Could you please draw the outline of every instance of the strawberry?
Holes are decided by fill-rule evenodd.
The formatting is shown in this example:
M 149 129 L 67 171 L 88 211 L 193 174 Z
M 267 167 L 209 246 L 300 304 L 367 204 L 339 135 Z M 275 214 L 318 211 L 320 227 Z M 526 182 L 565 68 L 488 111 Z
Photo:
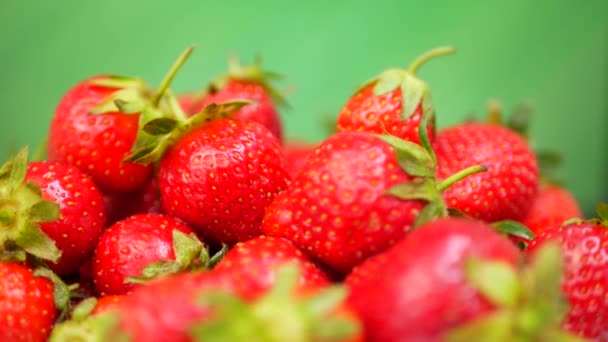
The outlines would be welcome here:
M 318 144 L 313 144 L 308 142 L 296 140 L 289 140 L 282 145 L 282 150 L 287 162 L 286 164 L 289 173 L 292 178 L 302 169 L 308 158 L 312 154 L 316 148 Z
M 471 122 L 445 128 L 438 133 L 434 146 L 437 157 L 439 178 L 443 178 L 455 171 L 471 165 L 482 164 L 488 166 L 488 172 L 471 176 L 446 190 L 443 194 L 447 205 L 469 216 L 489 222 L 505 220 L 521 221 L 531 206 L 538 191 L 539 183 L 539 173 L 536 157 L 524 139 L 514 132 L 500 125 Z
M 56 221 L 41 223 L 40 226 L 43 232 L 54 241 L 56 246 L 61 252 L 61 257 L 57 263 L 49 263 L 50 268 L 59 275 L 66 276 L 75 272 L 80 265 L 84 263 L 94 250 L 105 223 L 104 203 L 101 192 L 89 177 L 75 167 L 70 165 L 47 161 L 30 162 L 27 169 L 26 182 L 31 181 L 39 186 L 44 199 L 58 204 L 60 208 L 60 219 Z
M 178 140 L 161 159 L 158 174 L 158 181 L 163 210 L 168 214 L 183 220 L 191 225 L 206 237 L 230 245 L 261 235 L 261 223 L 265 209 L 277 193 L 285 189 L 289 180 L 279 142 L 266 128 L 255 122 L 223 118 L 218 118 L 190 131 Z
M 133 282 L 126 282 L 127 278 L 140 276 L 148 265 L 161 261 L 166 262 L 156 263 L 156 269 L 152 268 L 147 269 L 143 275 L 151 277 L 168 273 L 175 272 L 188 267 L 202 251 L 204 247 L 188 226 L 168 216 L 159 214 L 138 214 L 118 222 L 104 231 L 95 250 L 93 258 L 93 280 L 98 293 L 103 296 L 126 294 L 138 285 Z
M 143 187 L 127 193 L 105 193 L 103 197 L 107 216 L 106 225 L 109 226 L 132 215 L 150 213 L 162 213 L 156 178 L 153 178 Z
M 126 295 L 106 295 L 108 296 L 103 296 L 97 299 L 95 305 L 94 309 L 91 311 L 91 315 L 97 314 L 108 311 L 112 310 L 118 306 L 126 297 Z
M 397 69 L 389 69 L 361 86 L 354 95 L 352 95 L 338 115 L 337 122 L 337 131 L 367 131 L 381 134 L 387 132 L 403 139 L 419 143 L 418 129 L 423 115 L 428 115 L 435 110 L 432 104 L 430 91 L 427 84 L 416 77 L 415 73 L 422 64 L 435 57 L 451 53 L 455 50 L 449 46 L 432 50 L 418 57 L 407 70 Z M 434 121 L 430 120 L 427 128 L 429 139 L 433 141 L 435 133 Z
M 153 166 L 123 161 L 131 154 L 134 147 L 145 143 L 147 137 L 139 131 L 152 117 L 161 116 L 156 112 L 160 106 L 169 85 L 178 70 L 193 50 L 189 47 L 181 56 L 166 76 L 157 92 L 152 92 L 142 80 L 116 76 L 95 76 L 85 80 L 75 86 L 64 95 L 57 106 L 49 129 L 47 155 L 50 160 L 75 165 L 90 176 L 105 192 L 129 192 L 144 186 L 152 176 Z
M 537 236 L 545 229 L 560 225 L 565 221 L 569 219 L 583 217 L 580 207 L 575 197 L 569 190 L 562 186 L 555 184 L 541 184 L 539 191 L 522 223 L 528 227 Z
M 32 270 L 20 264 L 9 262 L 0 262 L 0 341 L 45 341 L 49 335 L 58 313 L 54 300 L 53 283 L 47 278 L 34 275 Z
M 527 252 L 532 253 L 542 246 L 552 241 L 558 241 L 564 254 L 564 272 L 561 282 L 562 289 L 565 294 L 570 305 L 570 309 L 563 323 L 564 328 L 572 332 L 597 341 L 604 341 L 608 339 L 608 288 L 608 204 L 598 205 L 599 220 L 590 220 L 586 221 L 574 219 L 562 225 L 557 224 L 545 227 L 528 246 Z
M 492 341 L 529 340 L 545 340 L 541 336 L 555 336 L 564 334 L 557 327 L 549 325 L 557 314 L 559 287 L 542 277 L 547 272 L 559 273 L 559 248 L 544 250 L 526 271 L 519 271 L 520 254 L 517 248 L 507 239 L 483 222 L 462 218 L 447 218 L 433 221 L 421 226 L 385 253 L 370 259 L 353 270 L 352 276 L 347 277 L 346 282 L 350 289 L 348 302 L 363 321 L 367 341 L 439 341 L 443 340 L 470 341 L 485 337 Z M 537 309 L 556 310 L 554 315 Z M 530 316 L 523 317 L 523 312 Z
M 232 100 L 241 99 L 253 100 L 255 102 L 245 106 L 232 115 L 235 119 L 246 120 L 250 120 L 262 124 L 281 141 L 282 139 L 282 124 L 281 119 L 275 104 L 286 105 L 285 101 L 279 93 L 271 86 L 270 81 L 279 76 L 272 72 L 262 70 L 261 66 L 261 62 L 258 58 L 254 64 L 245 66 L 240 64 L 236 58 L 229 59 L 229 70 L 227 74 L 218 78 L 212 82 L 199 101 L 190 106 L 189 114 L 194 114 L 200 112 L 203 108 L 212 103 L 221 103 Z
M 221 260 L 214 269 L 214 272 L 226 272 L 229 277 L 233 277 L 239 293 L 246 298 L 254 298 L 271 288 L 275 281 L 277 269 L 286 263 L 296 263 L 301 271 L 298 287 L 320 287 L 329 285 L 330 280 L 326 274 L 308 259 L 303 253 L 287 240 L 279 238 L 261 236 L 244 242 L 237 243 Z
M 266 211 L 262 229 L 266 235 L 286 238 L 324 265 L 339 273 L 345 274 L 354 266 L 371 256 L 381 252 L 397 242 L 411 229 L 417 219 L 424 220 L 434 215 L 444 214 L 440 191 L 465 174 L 459 175 L 442 184 L 434 182 L 432 154 L 417 144 L 390 136 L 381 136 L 367 132 L 340 132 L 325 140 L 314 152 L 288 189 L 277 196 Z

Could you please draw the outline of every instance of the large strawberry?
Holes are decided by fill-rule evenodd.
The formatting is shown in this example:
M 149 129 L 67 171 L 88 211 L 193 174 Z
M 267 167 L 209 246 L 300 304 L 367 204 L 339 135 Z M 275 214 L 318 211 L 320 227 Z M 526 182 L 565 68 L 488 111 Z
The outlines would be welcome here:
M 388 248 L 404 236 L 418 220 L 422 221 L 445 212 L 440 192 L 469 172 L 480 171 L 484 169 L 475 167 L 442 183 L 436 182 L 434 177 L 435 167 L 432 152 L 417 144 L 388 135 L 378 135 L 367 132 L 339 132 L 326 140 L 315 150 L 304 167 L 297 175 L 288 189 L 277 196 L 266 212 L 263 224 L 264 234 L 290 239 L 298 247 L 325 265 L 340 273 L 345 273 L 363 260 Z
M 159 214 L 138 214 L 118 222 L 104 231 L 95 250 L 93 258 L 93 280 L 98 293 L 102 295 L 115 295 L 128 293 L 137 286 L 134 282 L 127 282 L 128 278 L 140 276 L 147 266 L 155 263 L 156 269 L 148 268 L 143 276 L 152 276 L 179 271 L 187 268 L 196 261 L 205 247 L 196 237 L 189 227 L 171 217 Z
M 59 275 L 66 276 L 76 271 L 80 265 L 84 263 L 91 254 L 97 243 L 105 223 L 104 204 L 102 194 L 90 178 L 74 166 L 48 161 L 39 161 L 29 163 L 25 180 L 33 182 L 39 186 L 44 199 L 58 204 L 60 209 L 60 217 L 57 221 L 40 223 L 40 226 L 44 233 L 54 241 L 56 246 L 62 253 L 58 263 L 49 263 L 50 268 Z
M 58 315 L 58 311 L 54 303 L 53 283 L 47 278 L 34 275 L 32 270 L 20 264 L 8 262 L 0 262 L 0 341 L 45 341 L 51 332 L 52 327 Z
M 552 340 L 564 334 L 553 323 L 560 312 L 559 283 L 554 280 L 559 278 L 559 248 L 545 249 L 526 271 L 517 270 L 520 260 L 519 251 L 511 242 L 485 223 L 463 218 L 439 219 L 421 226 L 385 253 L 368 260 L 353 271 L 346 281 L 350 289 L 349 304 L 356 310 L 363 322 L 367 341 L 472 341 L 480 339 L 490 341 L 512 341 Z
M 281 141 L 282 137 L 282 124 L 280 115 L 276 107 L 278 105 L 287 105 L 280 93 L 271 86 L 270 82 L 279 76 L 275 73 L 263 70 L 260 59 L 256 59 L 255 63 L 251 65 L 241 65 L 236 58 L 232 57 L 229 60 L 229 70 L 227 74 L 218 78 L 212 82 L 199 101 L 190 106 L 188 111 L 191 115 L 200 112 L 203 108 L 212 103 L 221 103 L 232 100 L 241 99 L 251 100 L 254 102 L 243 107 L 232 116 L 237 119 L 254 121 L 263 125 Z
M 237 243 L 221 260 L 214 269 L 214 272 L 226 272 L 229 277 L 233 277 L 241 295 L 247 298 L 253 298 L 271 288 L 275 282 L 277 270 L 283 265 L 291 263 L 298 265 L 300 272 L 299 287 L 318 287 L 327 286 L 330 282 L 328 276 L 294 245 L 287 240 L 279 238 L 261 236 L 244 242 Z
M 151 109 L 158 108 L 163 96 L 177 69 L 191 52 L 191 47 L 181 57 L 165 78 L 157 92 L 151 92 L 142 80 L 115 76 L 96 76 L 85 80 L 75 86 L 64 95 L 57 106 L 50 127 L 47 153 L 50 160 L 71 164 L 76 166 L 89 175 L 104 191 L 115 192 L 123 192 L 137 189 L 147 183 L 152 174 L 152 166 L 122 161 L 130 154 L 137 141 L 143 137 L 139 130 L 147 119 L 147 115 L 140 115 L 144 108 Z M 128 101 L 131 106 L 125 106 Z
M 576 219 L 562 225 L 558 224 L 544 228 L 528 246 L 527 252 L 532 253 L 545 244 L 551 241 L 558 241 L 563 250 L 565 263 L 564 268 L 564 274 L 561 280 L 561 285 L 571 307 L 566 318 L 563 323 L 567 330 L 598 341 L 604 341 L 608 340 L 608 289 L 608 205 L 604 204 L 598 206 L 599 219 L 585 221 Z
M 438 162 L 438 177 L 443 178 L 465 167 L 482 163 L 488 167 L 488 172 L 471 176 L 449 188 L 443 194 L 448 207 L 460 210 L 464 214 L 490 222 L 505 220 L 520 221 L 525 217 L 538 191 L 539 181 L 539 174 L 536 156 L 522 137 L 507 128 L 495 124 L 470 122 L 443 129 L 438 133 L 434 146 Z
M 434 57 L 452 53 L 453 49 L 449 47 L 445 47 L 432 50 L 418 57 L 407 70 L 397 69 L 389 69 L 361 86 L 357 91 L 348 101 L 338 115 L 337 122 L 338 131 L 366 131 L 380 133 L 387 132 L 398 137 L 415 142 L 420 142 L 418 131 L 423 115 L 431 115 L 434 110 L 428 85 L 416 77 L 415 73 L 420 66 Z M 434 119 L 427 127 L 430 140 L 434 140 L 435 130 Z

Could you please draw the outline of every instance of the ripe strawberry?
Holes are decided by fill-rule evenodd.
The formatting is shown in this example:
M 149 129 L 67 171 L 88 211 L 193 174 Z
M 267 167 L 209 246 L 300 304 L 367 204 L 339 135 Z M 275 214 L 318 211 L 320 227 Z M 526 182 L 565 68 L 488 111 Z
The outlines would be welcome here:
M 580 207 L 573 194 L 564 187 L 554 184 L 546 184 L 540 186 L 539 192 L 535 198 L 526 216 L 522 221 L 535 235 L 539 235 L 545 229 L 560 225 L 565 221 L 569 219 L 583 217 Z
M 354 266 L 371 256 L 383 251 L 403 237 L 411 228 L 418 217 L 427 218 L 439 212 L 443 214 L 440 190 L 448 185 L 434 183 L 432 157 L 419 145 L 390 136 L 380 136 L 367 132 L 339 132 L 326 140 L 318 147 L 287 190 L 278 195 L 266 211 L 262 229 L 266 235 L 286 238 L 315 259 L 339 273 L 347 273 Z M 423 213 L 426 202 L 432 203 Z M 426 176 L 413 178 L 412 174 Z M 456 181 L 457 177 L 448 182 Z
M 549 276 L 560 269 L 556 264 L 559 259 L 559 248 L 544 251 L 529 269 L 520 273 L 517 269 L 520 259 L 519 251 L 511 242 L 485 223 L 463 218 L 450 218 L 436 220 L 421 226 L 382 255 L 370 259 L 355 269 L 346 280 L 350 293 L 348 302 L 356 311 L 365 326 L 366 341 L 432 341 L 451 340 L 447 334 L 458 337 L 454 341 L 472 341 L 483 336 L 492 341 L 529 340 L 545 340 L 541 336 L 557 336 L 559 327 L 551 326 L 552 315 L 537 309 L 556 310 L 558 301 L 550 291 L 559 289 L 558 284 L 552 284 L 544 278 L 532 278 L 543 270 Z M 523 312 L 530 316 L 524 318 Z
M 82 265 L 91 254 L 97 243 L 105 223 L 104 205 L 102 195 L 96 185 L 82 172 L 77 168 L 70 165 L 47 161 L 31 162 L 27 168 L 26 181 L 31 181 L 39 186 L 44 199 L 58 204 L 60 208 L 60 219 L 56 221 L 41 223 L 40 226 L 43 232 L 54 241 L 56 246 L 61 252 L 61 257 L 57 263 L 49 263 L 49 267 L 56 273 L 61 276 L 71 275 Z
M 54 302 L 53 284 L 49 279 L 34 275 L 32 270 L 20 264 L 8 262 L 0 262 L 0 341 L 45 341 L 49 335 L 55 320 L 59 314 Z
M 126 297 L 126 295 L 106 295 L 108 296 L 103 296 L 97 299 L 95 305 L 94 309 L 91 311 L 91 315 L 97 314 L 108 311 L 112 310 L 118 306 Z
M 105 193 L 103 197 L 107 216 L 106 226 L 109 226 L 119 221 L 136 214 L 155 213 L 162 213 L 157 183 L 155 177 L 143 187 L 127 193 Z
M 528 246 L 527 252 L 532 253 L 540 247 L 551 241 L 558 241 L 564 253 L 564 273 L 560 283 L 570 305 L 570 309 L 566 318 L 563 323 L 565 329 L 597 341 L 604 341 L 608 339 L 608 289 L 608 205 L 600 205 L 597 210 L 601 220 L 575 220 L 562 226 L 556 225 L 544 228 Z
M 449 47 L 445 47 L 432 50 L 417 58 L 407 70 L 395 69 L 388 69 L 378 76 L 362 85 L 348 101 L 338 115 L 337 122 L 338 131 L 367 131 L 381 134 L 387 132 L 403 139 L 420 143 L 418 129 L 423 115 L 429 115 L 434 109 L 432 104 L 430 91 L 426 83 L 415 76 L 417 69 L 423 64 L 434 57 L 452 53 L 453 49 Z M 435 133 L 434 120 L 430 120 L 427 128 L 429 139 L 433 141 Z
M 470 216 L 489 222 L 505 220 L 521 221 L 531 206 L 538 191 L 539 175 L 536 157 L 524 139 L 514 132 L 499 125 L 480 123 L 465 123 L 442 130 L 438 133 L 434 146 L 437 157 L 439 178 L 443 178 L 455 171 L 471 165 L 482 164 L 488 166 L 488 172 L 471 176 L 446 190 L 443 194 L 448 206 L 459 210 Z
M 290 140 L 283 144 L 282 149 L 283 153 L 285 156 L 287 163 L 286 163 L 288 172 L 292 178 L 302 169 L 308 158 L 312 154 L 318 145 L 306 142 L 294 140 Z
M 118 222 L 104 231 L 95 250 L 93 258 L 93 280 L 98 293 L 103 296 L 126 294 L 138 285 L 132 282 L 126 282 L 127 278 L 140 276 L 145 267 L 155 262 L 175 260 L 178 264 L 164 262 L 157 265 L 166 267 L 156 270 L 159 275 L 166 271 L 176 271 L 188 267 L 201 252 L 203 246 L 195 237 L 191 229 L 184 224 L 170 217 L 159 214 L 138 214 Z M 194 248 L 194 252 L 179 249 Z M 179 253 L 188 253 L 185 257 Z M 153 276 L 157 274 L 143 274 Z
M 211 103 L 221 103 L 232 100 L 243 99 L 252 100 L 255 102 L 245 106 L 233 114 L 233 118 L 243 120 L 250 120 L 262 124 L 281 141 L 282 139 L 282 124 L 280 115 L 276 108 L 276 104 L 287 104 L 281 96 L 270 84 L 270 81 L 278 76 L 274 73 L 262 70 L 261 67 L 261 61 L 257 60 L 253 65 L 245 66 L 241 65 L 236 59 L 229 60 L 229 71 L 226 75 L 219 78 L 212 83 L 198 102 L 195 102 L 190 108 L 189 114 L 195 114 Z
M 128 156 L 135 142 L 138 131 L 139 114 L 130 115 L 121 112 L 117 109 L 100 115 L 90 115 L 92 110 L 118 92 L 121 88 L 96 85 L 98 81 L 107 81 L 107 77 L 97 76 L 85 80 L 75 86 L 66 93 L 57 106 L 52 120 L 48 137 L 48 148 L 47 152 L 49 160 L 75 165 L 90 176 L 103 190 L 117 192 L 134 190 L 144 185 L 152 175 L 152 166 L 146 166 L 133 163 L 123 163 L 123 159 Z M 123 87 L 122 90 L 140 86 L 136 84 Z
M 209 122 L 187 133 L 172 146 L 162 158 L 158 172 L 158 180 L 163 210 L 168 214 L 183 220 L 191 225 L 206 237 L 230 245 L 261 235 L 261 223 L 265 209 L 277 193 L 285 189 L 289 180 L 279 142 L 268 130 L 258 123 L 224 118 L 220 118 Z
M 261 236 L 244 242 L 237 243 L 214 268 L 214 272 L 226 272 L 229 277 L 233 277 L 239 293 L 246 298 L 254 298 L 270 289 L 275 282 L 277 270 L 286 263 L 296 263 L 301 271 L 298 287 L 320 287 L 329 285 L 330 280 L 324 272 L 309 260 L 303 253 L 287 240 L 279 238 Z

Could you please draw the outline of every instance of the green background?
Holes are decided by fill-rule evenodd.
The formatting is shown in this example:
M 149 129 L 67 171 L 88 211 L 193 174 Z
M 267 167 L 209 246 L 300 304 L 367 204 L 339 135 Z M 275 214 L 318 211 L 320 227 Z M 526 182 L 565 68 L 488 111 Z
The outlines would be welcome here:
M 106 0 L 98 1 L 0 1 L 0 38 L 1 86 L 0 145 L 9 150 L 25 144 L 37 145 L 43 140 L 55 105 L 67 89 L 84 78 L 101 73 L 114 73 L 141 76 L 156 85 L 179 53 L 189 44 L 195 44 L 197 49 L 173 84 L 178 91 L 200 89 L 209 78 L 224 71 L 227 53 L 236 52 L 247 63 L 258 53 L 263 56 L 265 66 L 289 77 L 282 85 L 290 91 L 289 101 L 294 109 L 284 114 L 287 136 L 318 140 L 324 137 L 321 117 L 336 114 L 358 84 L 388 67 L 406 66 L 421 52 L 440 45 L 455 45 L 459 53 L 427 63 L 418 74 L 432 86 L 440 128 L 457 123 L 472 113 L 481 115 L 489 98 L 501 99 L 507 111 L 524 99 L 537 109 L 532 131 L 535 146 L 560 150 L 566 159 L 559 174 L 581 202 L 587 213 L 601 200 L 608 201 L 608 139 L 605 134 L 608 122 L 608 42 L 607 1 L 351 1 L 142 1 Z

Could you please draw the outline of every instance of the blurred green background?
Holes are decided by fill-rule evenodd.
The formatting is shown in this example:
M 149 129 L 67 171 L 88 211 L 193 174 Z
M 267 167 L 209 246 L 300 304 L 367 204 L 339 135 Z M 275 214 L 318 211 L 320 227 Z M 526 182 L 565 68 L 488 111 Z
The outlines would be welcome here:
M 406 66 L 421 52 L 437 46 L 450 44 L 458 48 L 458 54 L 431 61 L 418 72 L 432 87 L 440 128 L 457 123 L 473 113 L 482 116 L 489 97 L 501 100 L 508 111 L 524 99 L 535 107 L 536 115 L 532 130 L 535 146 L 562 151 L 566 161 L 559 174 L 581 202 L 587 214 L 591 214 L 595 203 L 608 200 L 608 78 L 608 1 L 404 1 L 199 1 L 143 1 L 106 0 L 98 1 L 0 1 L 0 37 L 1 87 L 0 147 L 8 150 L 25 144 L 38 145 L 44 138 L 55 105 L 67 89 L 86 77 L 101 73 L 114 73 L 141 76 L 155 85 L 186 45 L 195 44 L 197 49 L 173 84 L 175 89 L 181 91 L 200 89 L 208 79 L 224 71 L 227 53 L 235 52 L 247 63 L 258 53 L 263 56 L 265 67 L 289 76 L 282 85 L 291 91 L 289 99 L 293 109 L 284 115 L 287 136 L 320 140 L 325 134 L 321 122 L 324 115 L 335 115 L 358 84 L 388 67 Z

